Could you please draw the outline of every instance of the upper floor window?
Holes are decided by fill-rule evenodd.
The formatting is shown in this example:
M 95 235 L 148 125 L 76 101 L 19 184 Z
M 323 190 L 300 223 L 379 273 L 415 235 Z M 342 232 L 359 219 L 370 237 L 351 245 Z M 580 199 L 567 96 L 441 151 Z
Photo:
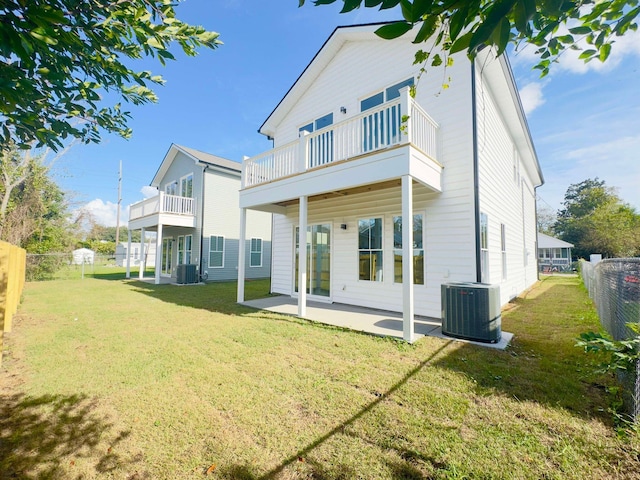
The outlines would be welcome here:
M 383 103 L 399 97 L 400 95 L 400 90 L 404 87 L 414 85 L 414 78 L 410 78 L 389 87 L 384 90 L 362 100 L 361 101 L 361 110 L 362 112 L 375 107 Z
M 309 133 L 316 131 L 333 124 L 333 112 L 323 116 L 299 128 L 299 132 L 307 131 Z
M 180 183 L 180 194 L 182 197 L 193 198 L 193 174 L 189 174 L 181 178 Z
M 178 195 L 178 183 L 179 182 L 175 181 L 165 185 L 165 193 L 169 195 Z

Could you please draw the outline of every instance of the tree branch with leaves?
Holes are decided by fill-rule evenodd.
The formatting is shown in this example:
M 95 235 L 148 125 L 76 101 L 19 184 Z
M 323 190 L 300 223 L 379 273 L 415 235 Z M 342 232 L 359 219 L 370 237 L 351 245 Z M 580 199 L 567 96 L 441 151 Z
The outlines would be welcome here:
M 524 44 L 532 44 L 539 59 L 537 66 L 543 76 L 548 74 L 553 63 L 568 49 L 581 51 L 580 58 L 586 62 L 596 59 L 606 61 L 616 38 L 637 29 L 636 21 L 640 13 L 638 0 L 470 0 L 343 0 L 342 14 L 362 7 L 384 9 L 400 8 L 402 19 L 380 27 L 376 32 L 381 38 L 390 39 L 399 37 L 416 27 L 414 43 L 419 44 L 429 41 L 440 47 L 445 57 L 464 50 L 472 59 L 483 46 L 494 46 L 500 56 L 511 42 L 518 47 Z M 433 67 L 444 63 L 441 54 L 420 50 L 416 54 L 415 64 L 424 64 L 430 61 Z M 314 5 L 332 4 L 339 0 L 313 0 Z M 299 6 L 303 6 L 306 0 L 299 0 Z
M 102 131 L 116 133 L 126 138 L 132 135 L 128 123 L 132 115 L 123 108 L 122 103 L 137 105 L 158 101 L 152 87 L 163 84 L 163 78 L 148 71 L 136 71 L 125 62 L 146 57 L 157 58 L 162 65 L 175 58 L 169 47 L 176 43 L 186 55 L 194 56 L 200 47 L 215 48 L 220 44 L 217 33 L 180 21 L 175 14 L 176 0 L 121 0 L 112 2 L 100 0 L 0 0 L 0 147 L 5 148 L 11 140 L 22 148 L 29 148 L 32 143 L 57 149 L 62 147 L 67 138 L 76 138 L 86 143 L 100 143 Z M 106 96 L 117 99 L 113 105 L 106 104 Z

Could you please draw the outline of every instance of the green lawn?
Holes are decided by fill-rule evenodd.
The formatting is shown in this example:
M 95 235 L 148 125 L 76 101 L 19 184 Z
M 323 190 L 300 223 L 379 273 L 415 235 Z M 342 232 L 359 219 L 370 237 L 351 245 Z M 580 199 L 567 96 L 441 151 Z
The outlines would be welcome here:
M 235 283 L 188 286 L 152 285 L 103 277 L 28 283 L 1 370 L 0 427 L 0 478 L 109 479 L 271 478 L 282 479 L 553 478 L 636 478 L 640 473 L 640 442 L 637 436 L 619 438 L 613 429 L 603 384 L 610 380 L 592 374 L 594 360 L 572 345 L 580 332 L 598 328 L 596 314 L 577 277 L 547 277 L 503 315 L 503 329 L 516 334 L 512 347 L 503 352 L 429 337 L 411 345 L 256 311 L 235 305 Z M 247 298 L 268 295 L 268 281 L 247 282 Z

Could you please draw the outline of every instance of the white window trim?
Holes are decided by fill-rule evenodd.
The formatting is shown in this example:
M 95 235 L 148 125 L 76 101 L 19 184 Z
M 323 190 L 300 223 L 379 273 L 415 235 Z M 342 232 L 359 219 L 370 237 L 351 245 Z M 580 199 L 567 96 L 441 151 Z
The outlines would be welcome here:
M 249 252 L 249 264 L 250 268 L 261 268 L 263 265 L 263 239 L 259 237 L 253 237 L 250 239 Z M 255 254 L 254 253 L 260 253 L 260 264 L 258 265 L 253 265 L 251 264 L 252 260 L 252 254 Z M 259 252 L 258 251 L 254 251 L 252 250 L 252 246 L 253 240 L 260 240 L 260 248 Z
M 193 172 L 190 173 L 185 175 L 181 177 L 178 183 L 178 194 L 183 197 L 188 198 L 193 198 L 193 181 L 194 177 Z M 183 190 L 182 192 L 183 180 L 184 180 L 188 178 L 189 177 L 191 177 L 192 193 L 191 197 L 185 197 Z
M 189 255 L 188 264 L 192 264 L 193 241 L 193 234 L 189 234 L 184 236 L 184 258 L 186 263 L 187 257 L 187 251 Z M 191 238 L 189 244 L 190 248 L 188 250 L 187 247 L 187 238 Z
M 208 268 L 215 269 L 219 269 L 224 268 L 225 264 L 225 254 L 226 238 L 221 235 L 209 235 L 209 247 L 208 264 Z M 220 266 L 211 266 L 211 252 L 221 252 L 222 262 Z M 222 238 L 222 250 L 212 250 L 211 248 L 212 246 L 211 237 L 217 237 Z
M 356 233 L 358 236 L 356 243 L 357 262 L 356 266 L 357 278 L 357 282 L 364 282 L 376 284 L 381 284 L 386 283 L 386 278 L 387 274 L 385 272 L 386 264 L 389 260 L 385 261 L 385 252 L 389 250 L 385 246 L 386 237 L 387 237 L 385 230 L 386 220 L 386 215 L 382 214 L 377 215 L 373 213 L 372 215 L 356 218 Z M 381 232 L 382 236 L 380 249 L 359 249 L 359 222 L 362 220 L 374 220 L 379 218 L 381 221 Z M 367 280 L 360 279 L 359 272 L 360 267 L 359 265 L 360 251 L 380 251 L 382 254 L 382 261 L 383 267 L 381 271 L 382 279 L 378 280 L 373 279 Z
M 178 191 L 180 187 L 180 183 L 177 181 L 173 181 L 166 184 L 165 183 L 164 193 L 169 195 L 177 195 Z M 171 186 L 174 185 L 176 186 L 176 193 L 172 194 L 169 193 L 168 191 L 170 186 Z

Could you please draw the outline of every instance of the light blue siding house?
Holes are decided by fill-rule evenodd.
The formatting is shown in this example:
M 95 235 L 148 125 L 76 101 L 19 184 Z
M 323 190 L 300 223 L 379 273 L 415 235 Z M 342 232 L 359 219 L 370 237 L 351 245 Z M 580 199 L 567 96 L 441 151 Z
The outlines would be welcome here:
M 158 194 L 131 205 L 129 211 L 129 231 L 141 230 L 143 239 L 146 232 L 157 232 L 156 249 L 158 253 L 155 260 L 155 284 L 163 280 L 189 284 L 194 279 L 177 278 L 180 271 L 195 272 L 196 281 L 205 278 L 209 281 L 234 280 L 238 278 L 238 260 L 240 223 L 239 194 L 241 175 L 241 164 L 236 162 L 180 145 L 172 144 L 160 165 L 150 185 L 158 189 Z M 245 278 L 269 278 L 271 269 L 271 213 L 253 212 L 247 223 L 244 270 Z M 145 264 L 140 264 L 139 277 L 143 279 Z

